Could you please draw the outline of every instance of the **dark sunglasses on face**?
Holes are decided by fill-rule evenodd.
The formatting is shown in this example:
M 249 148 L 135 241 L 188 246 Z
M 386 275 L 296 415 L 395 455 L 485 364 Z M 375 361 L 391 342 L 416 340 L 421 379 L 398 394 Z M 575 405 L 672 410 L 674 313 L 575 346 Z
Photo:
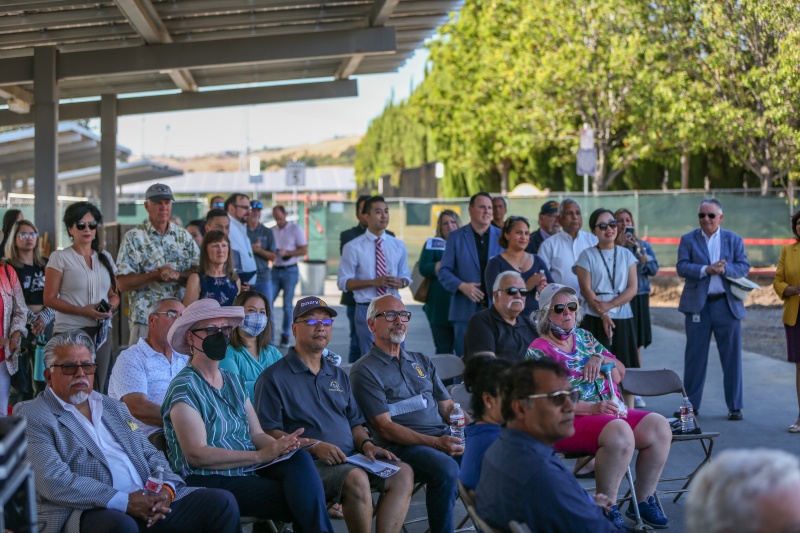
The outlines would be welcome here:
M 163 311 L 155 312 L 152 314 L 159 315 L 166 315 L 169 319 L 173 319 L 173 320 L 182 315 L 181 314 L 180 312 L 175 310 L 166 310 L 168 311 Z
M 600 223 L 596 224 L 595 228 L 599 228 L 601 231 L 605 231 L 608 228 L 616 228 L 617 226 L 617 222 L 612 220 L 613 221 L 611 221 L 607 223 Z
M 263 208 L 263 204 L 261 202 L 255 201 L 251 201 L 250 205 L 251 209 L 256 209 L 260 210 Z
M 575 313 L 578 308 L 578 303 L 574 302 L 565 303 L 557 304 L 550 309 L 557 314 L 563 314 L 565 310 L 569 310 L 571 312 Z
M 702 213 L 698 213 L 698 217 L 701 219 L 708 217 L 708 218 L 712 220 L 716 218 L 717 215 L 714 213 L 704 213 L 700 212 Z
M 80 231 L 81 231 L 85 230 L 87 226 L 87 222 L 84 221 L 80 221 L 75 223 L 75 227 Z M 91 230 L 96 230 L 98 226 L 98 225 L 97 221 L 92 221 L 88 222 L 88 228 Z
M 303 321 L 298 320 L 297 322 L 306 324 L 309 326 L 317 326 L 320 322 L 323 326 L 330 327 L 333 323 L 333 319 L 311 319 Z
M 206 333 L 206 336 L 210 336 L 222 332 L 225 336 L 229 336 L 234 328 L 231 326 L 227 325 L 222 327 L 214 326 L 209 326 L 204 328 L 200 328 L 189 330 L 193 333 L 201 332 L 202 331 Z
M 523 297 L 527 296 L 531 292 L 525 289 L 521 289 L 514 287 L 505 289 L 501 289 L 495 292 L 504 292 L 510 296 L 514 296 L 518 294 Z
M 224 208 L 224 202 L 215 202 L 217 203 L 212 203 L 211 206 L 213 208 Z
M 411 312 L 405 311 L 396 312 L 394 311 L 387 311 L 385 312 L 377 313 L 374 317 L 383 316 L 387 322 L 395 322 L 399 316 L 401 322 L 409 322 L 412 314 Z
M 572 404 L 576 404 L 580 396 L 580 392 L 577 388 L 571 390 L 562 390 L 544 394 L 538 394 L 528 395 L 526 399 L 547 398 L 555 407 L 560 407 L 564 405 L 568 397 Z
M 51 367 L 60 367 L 62 374 L 70 376 L 76 374 L 78 369 L 79 368 L 83 369 L 84 375 L 91 375 L 95 374 L 98 365 L 94 363 L 83 363 L 79 364 L 71 363 L 67 363 L 65 364 L 55 365 L 51 365 Z

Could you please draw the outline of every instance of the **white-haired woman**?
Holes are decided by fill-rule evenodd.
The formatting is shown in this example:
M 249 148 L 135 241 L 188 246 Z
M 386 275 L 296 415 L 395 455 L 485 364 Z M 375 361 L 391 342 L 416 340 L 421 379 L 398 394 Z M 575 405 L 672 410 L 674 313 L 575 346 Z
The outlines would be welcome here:
M 625 366 L 587 331 L 577 327 L 583 314 L 576 292 L 572 287 L 551 283 L 541 292 L 539 310 L 535 315 L 540 337 L 533 341 L 528 351 L 528 358 L 550 357 L 566 367 L 572 386 L 580 390 L 580 398 L 575 406 L 574 435 L 555 443 L 555 449 L 560 452 L 596 454 L 595 471 L 597 492 L 616 500 L 621 481 L 631 460 L 634 449 L 638 450 L 635 485 L 639 510 L 643 520 L 652 527 L 663 528 L 669 523 L 654 497 L 656 486 L 668 456 L 672 437 L 671 430 L 665 418 L 659 414 L 630 409 L 625 416 L 621 416 L 618 407 L 621 397 L 602 374 L 601 367 L 607 363 L 615 363 L 611 374 L 612 380 L 618 384 L 624 375 Z M 617 524 L 624 524 L 616 504 L 608 514 Z M 629 507 L 628 516 L 634 516 L 634 510 Z
M 275 440 L 262 430 L 246 389 L 244 377 L 219 369 L 219 362 L 225 357 L 231 332 L 244 321 L 244 308 L 237 306 L 222 307 L 215 299 L 201 299 L 189 305 L 171 327 L 167 339 L 174 350 L 190 355 L 190 362 L 171 382 L 161 408 L 171 467 L 192 486 L 226 489 L 233 494 L 243 515 L 294 523 L 294 531 L 306 533 L 333 532 L 327 511 L 323 487 L 310 455 L 304 450 L 296 450 L 305 439 L 298 439 L 303 429 Z M 251 467 L 272 461 L 294 450 L 294 455 L 287 460 L 253 471 Z

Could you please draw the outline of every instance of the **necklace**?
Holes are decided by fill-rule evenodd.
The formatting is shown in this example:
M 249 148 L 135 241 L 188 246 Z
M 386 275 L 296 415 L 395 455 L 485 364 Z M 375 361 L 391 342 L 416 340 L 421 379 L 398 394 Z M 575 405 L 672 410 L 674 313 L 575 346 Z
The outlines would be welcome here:
M 519 272 L 523 272 L 525 268 L 530 254 L 523 252 L 520 261 L 518 258 L 514 257 L 509 253 L 507 257 L 507 262 L 514 268 Z M 511 259 L 513 259 L 514 263 L 511 262 Z

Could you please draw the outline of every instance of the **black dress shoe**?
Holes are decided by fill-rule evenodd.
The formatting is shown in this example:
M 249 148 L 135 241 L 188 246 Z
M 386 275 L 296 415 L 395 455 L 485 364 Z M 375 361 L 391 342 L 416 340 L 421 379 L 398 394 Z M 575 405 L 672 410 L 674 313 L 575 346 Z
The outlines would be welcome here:
M 734 410 L 729 410 L 728 414 L 727 419 L 733 421 L 739 421 L 743 419 L 743 416 L 741 410 L 736 409 Z

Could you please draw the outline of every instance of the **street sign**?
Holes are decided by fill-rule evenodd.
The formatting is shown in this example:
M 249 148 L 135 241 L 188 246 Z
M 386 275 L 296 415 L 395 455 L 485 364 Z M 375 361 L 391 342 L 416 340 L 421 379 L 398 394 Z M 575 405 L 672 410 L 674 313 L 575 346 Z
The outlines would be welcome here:
M 580 143 L 579 148 L 582 150 L 594 149 L 594 130 L 587 125 L 583 125 L 585 126 L 580 130 Z
M 306 182 L 306 164 L 303 162 L 287 162 L 285 167 L 286 171 L 286 187 L 304 187 Z
M 252 184 L 263 184 L 263 175 L 260 168 L 260 158 L 257 156 L 252 156 L 249 160 L 249 182 Z
M 580 148 L 577 153 L 577 175 L 593 175 L 596 173 L 597 155 L 597 148 L 586 149 Z

